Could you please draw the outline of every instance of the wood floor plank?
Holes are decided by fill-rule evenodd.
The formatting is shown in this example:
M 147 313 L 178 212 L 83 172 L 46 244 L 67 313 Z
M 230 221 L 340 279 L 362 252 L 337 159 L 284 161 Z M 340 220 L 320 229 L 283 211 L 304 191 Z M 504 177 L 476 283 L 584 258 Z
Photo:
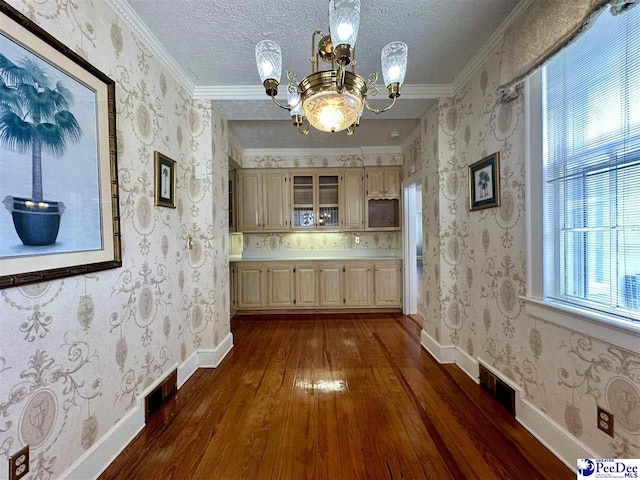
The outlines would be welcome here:
M 344 315 L 264 316 L 241 317 L 232 322 L 235 347 L 216 370 L 199 370 L 102 475 L 102 479 L 205 479 L 324 480 L 489 478 L 504 479 L 575 478 L 569 470 L 457 367 L 439 365 L 419 344 L 420 326 L 412 319 L 395 314 L 352 314 Z

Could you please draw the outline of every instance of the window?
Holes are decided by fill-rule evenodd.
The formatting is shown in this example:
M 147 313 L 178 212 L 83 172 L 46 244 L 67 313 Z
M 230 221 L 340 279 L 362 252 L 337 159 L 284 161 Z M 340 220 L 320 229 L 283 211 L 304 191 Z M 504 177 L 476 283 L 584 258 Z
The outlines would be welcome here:
M 624 14 L 614 17 L 607 11 L 601 14 L 592 26 L 576 41 L 551 60 L 542 72 L 544 159 L 544 293 L 547 298 L 640 321 L 640 8 L 634 8 Z

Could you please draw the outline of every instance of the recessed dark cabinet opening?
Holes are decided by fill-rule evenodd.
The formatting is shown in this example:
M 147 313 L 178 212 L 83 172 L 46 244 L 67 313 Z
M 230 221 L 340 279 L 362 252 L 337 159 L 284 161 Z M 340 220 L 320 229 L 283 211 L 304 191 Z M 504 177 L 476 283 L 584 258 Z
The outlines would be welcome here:
M 388 228 L 392 227 L 396 228 L 400 226 L 400 203 L 399 199 L 370 199 L 368 206 L 368 215 L 369 213 L 368 224 L 369 228 Z

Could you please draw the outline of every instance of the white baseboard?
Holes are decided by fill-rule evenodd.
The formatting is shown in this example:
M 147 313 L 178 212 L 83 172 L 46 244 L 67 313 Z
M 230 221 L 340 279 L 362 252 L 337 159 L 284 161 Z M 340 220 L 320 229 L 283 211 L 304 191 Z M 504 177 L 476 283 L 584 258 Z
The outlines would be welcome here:
M 577 459 L 586 458 L 601 458 L 592 449 L 570 434 L 567 430 L 529 401 L 523 398 L 519 394 L 517 402 L 516 409 L 517 414 L 516 419 L 541 443 L 565 464 L 570 469 L 575 472 L 577 465 Z
M 479 364 L 477 360 L 471 356 L 466 352 L 459 347 L 456 347 L 456 359 L 455 363 L 472 379 L 477 383 L 479 383 Z
M 440 364 L 446 364 L 455 363 L 456 355 L 456 347 L 453 345 L 441 345 L 423 329 L 421 333 L 421 344 Z
M 166 370 L 165 374 L 157 379 L 139 394 L 135 406 L 91 447 L 81 456 L 62 474 L 61 478 L 72 480 L 85 480 L 98 478 L 104 471 L 130 443 L 145 426 L 144 398 L 177 368 L 178 376 L 178 388 L 182 387 L 191 376 L 200 368 L 216 368 L 233 347 L 233 337 L 230 332 L 216 349 L 208 349 L 196 350 L 181 364 L 176 364 Z
M 198 351 L 194 350 L 190 356 L 178 367 L 177 378 L 177 389 L 181 388 L 192 375 L 197 371 L 198 367 Z
M 216 368 L 222 361 L 233 347 L 233 336 L 230 332 L 221 343 L 214 349 L 198 349 L 198 360 L 199 368 Z
M 541 410 L 529 400 L 525 398 L 524 390 L 512 380 L 493 367 L 485 360 L 478 358 L 479 363 L 497 377 L 516 391 L 516 419 L 522 425 L 539 441 L 575 473 L 577 466 L 577 459 L 584 458 L 601 458 L 592 449 L 576 438 L 547 414 Z
M 145 427 L 145 419 L 144 408 L 137 404 L 121 419 L 89 449 L 82 455 L 62 474 L 60 478 L 71 480 L 85 480 L 97 478 L 116 458 L 138 434 Z
M 568 467 L 575 472 L 578 458 L 601 458 L 593 450 L 571 434 L 547 414 L 525 398 L 523 389 L 518 385 L 484 360 L 480 358 L 475 359 L 458 347 L 451 345 L 442 346 L 423 330 L 421 334 L 421 345 L 440 363 L 455 363 L 477 383 L 479 382 L 479 364 L 484 367 L 516 391 L 516 420 L 551 452 Z

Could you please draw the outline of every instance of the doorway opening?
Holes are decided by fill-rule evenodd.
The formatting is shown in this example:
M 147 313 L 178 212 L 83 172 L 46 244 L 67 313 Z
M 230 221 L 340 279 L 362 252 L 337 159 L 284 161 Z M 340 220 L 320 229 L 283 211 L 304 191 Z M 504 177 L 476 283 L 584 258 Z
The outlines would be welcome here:
M 404 187 L 404 220 L 403 239 L 404 261 L 404 297 L 403 308 L 404 314 L 412 317 L 421 324 L 423 311 L 423 290 L 422 285 L 423 265 L 422 261 L 423 241 L 422 202 L 422 187 L 417 178 L 411 182 L 411 178 Z

